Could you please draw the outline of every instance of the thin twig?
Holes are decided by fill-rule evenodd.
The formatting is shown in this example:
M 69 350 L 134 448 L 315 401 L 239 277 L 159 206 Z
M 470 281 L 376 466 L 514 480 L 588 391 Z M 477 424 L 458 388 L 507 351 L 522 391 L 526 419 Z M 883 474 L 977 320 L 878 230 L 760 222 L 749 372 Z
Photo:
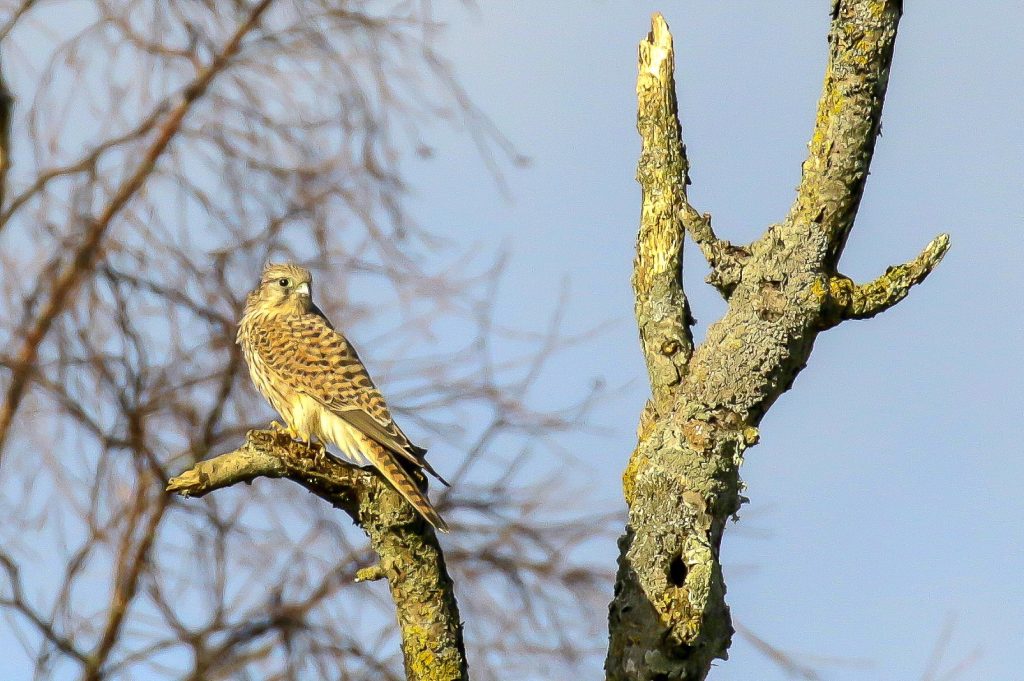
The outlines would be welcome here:
M 258 25 L 261 16 L 273 4 L 274 0 L 262 0 L 252 10 L 247 20 L 241 24 L 212 62 L 183 90 L 180 101 L 159 127 L 156 137 L 133 172 L 119 187 L 104 210 L 87 224 L 84 238 L 70 260 L 56 277 L 48 299 L 24 336 L 16 357 L 15 364 L 0 412 L 0 463 L 2 463 L 5 447 L 14 417 L 20 405 L 41 344 L 54 321 L 64 309 L 78 284 L 92 269 L 104 236 L 113 219 L 145 182 L 155 167 L 156 163 L 178 131 L 184 118 L 194 103 L 202 97 L 215 77 L 224 70 L 241 46 L 243 38 Z

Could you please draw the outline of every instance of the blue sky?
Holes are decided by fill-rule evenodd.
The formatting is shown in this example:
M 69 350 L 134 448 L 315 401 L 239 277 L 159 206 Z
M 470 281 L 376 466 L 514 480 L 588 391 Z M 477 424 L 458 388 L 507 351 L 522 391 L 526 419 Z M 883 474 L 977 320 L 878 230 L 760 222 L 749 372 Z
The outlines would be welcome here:
M 843 272 L 861 281 L 915 255 L 937 232 L 950 232 L 953 247 L 936 273 L 897 308 L 867 322 L 851 322 L 820 336 L 808 367 L 764 419 L 761 444 L 748 452 L 743 474 L 751 501 L 725 539 L 723 556 L 736 621 L 837 680 L 919 678 L 947 617 L 956 622 L 943 670 L 979 648 L 982 656 L 964 678 L 1017 680 L 1024 645 L 1024 563 L 1019 434 L 1022 423 L 1022 222 L 1024 59 L 1018 35 L 1024 12 L 1020 2 L 907 2 L 896 51 L 880 140 L 860 215 L 842 262 Z M 499 309 L 506 324 L 541 328 L 565 279 L 573 295 L 568 320 L 573 330 L 608 321 L 608 328 L 585 348 L 562 356 L 537 398 L 566 402 L 599 376 L 621 390 L 606 400 L 593 418 L 606 434 L 582 434 L 568 442 L 590 466 L 582 471 L 603 503 L 622 505 L 620 482 L 647 387 L 633 322 L 629 278 L 639 207 L 634 83 L 636 42 L 647 32 L 650 12 L 662 10 L 676 37 L 679 97 L 692 171 L 691 198 L 698 210 L 712 212 L 719 235 L 742 243 L 783 217 L 793 197 L 824 69 L 828 15 L 826 2 L 484 2 L 477 9 L 441 8 L 448 30 L 442 44 L 468 91 L 531 164 L 506 170 L 509 193 L 504 197 L 467 140 L 438 132 L 435 158 L 408 165 L 417 220 L 487 249 L 505 244 L 512 254 Z M 700 335 L 725 307 L 703 282 L 704 266 L 691 243 L 686 252 L 685 278 Z M 749 645 L 738 639 L 729 659 L 711 674 L 716 681 L 785 678 Z M 595 547 L 595 559 L 615 560 L 614 546 Z

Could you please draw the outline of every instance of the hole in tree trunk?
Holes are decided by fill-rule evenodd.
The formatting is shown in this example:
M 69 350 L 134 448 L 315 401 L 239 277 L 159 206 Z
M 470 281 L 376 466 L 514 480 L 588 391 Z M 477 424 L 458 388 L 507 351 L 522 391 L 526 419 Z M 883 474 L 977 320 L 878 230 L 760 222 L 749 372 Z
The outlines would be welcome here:
M 681 555 L 675 555 L 671 560 L 668 570 L 668 582 L 676 587 L 680 587 L 684 585 L 688 571 Z

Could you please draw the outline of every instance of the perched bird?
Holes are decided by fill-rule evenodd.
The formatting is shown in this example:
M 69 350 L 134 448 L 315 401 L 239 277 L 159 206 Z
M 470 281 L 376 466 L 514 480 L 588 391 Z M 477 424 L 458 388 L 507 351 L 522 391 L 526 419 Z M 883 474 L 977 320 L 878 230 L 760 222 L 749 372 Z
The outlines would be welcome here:
M 448 527 L 420 488 L 408 467 L 426 470 L 447 485 L 424 458 L 426 450 L 413 444 L 393 420 L 387 405 L 349 341 L 335 329 L 311 299 L 311 276 L 308 270 L 292 264 L 267 264 L 258 285 L 247 297 L 237 337 L 254 384 L 283 418 L 292 437 L 313 444 L 313 437 L 321 442 L 336 445 L 346 457 L 358 465 L 372 464 L 398 492 L 435 528 L 447 533 Z

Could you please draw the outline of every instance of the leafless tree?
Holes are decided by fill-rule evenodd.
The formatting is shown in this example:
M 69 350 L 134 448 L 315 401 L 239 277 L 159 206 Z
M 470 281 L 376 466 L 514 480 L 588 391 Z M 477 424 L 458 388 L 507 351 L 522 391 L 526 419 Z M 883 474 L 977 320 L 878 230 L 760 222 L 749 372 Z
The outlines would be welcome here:
M 534 332 L 507 328 L 492 314 L 502 257 L 450 239 L 441 226 L 418 225 L 405 211 L 401 160 L 411 152 L 429 156 L 428 127 L 445 123 L 473 136 L 485 161 L 497 169 L 513 151 L 464 93 L 434 45 L 438 30 L 429 3 L 150 0 L 4 4 L 0 34 L 6 87 L 15 97 L 4 106 L 2 231 L 0 511 L 3 515 L 0 592 L 6 638 L 22 642 L 3 664 L 18 678 L 185 679 L 400 678 L 402 661 L 391 601 L 381 586 L 355 583 L 356 573 L 374 563 L 373 552 L 347 518 L 297 486 L 265 482 L 192 501 L 164 492 L 167 479 L 201 459 L 238 446 L 249 429 L 267 424 L 272 412 L 251 389 L 233 339 L 243 297 L 267 259 L 297 260 L 314 268 L 320 305 L 353 336 L 409 427 L 425 441 L 454 487 L 435 498 L 454 529 L 445 556 L 458 586 L 475 676 L 488 679 L 565 665 L 597 649 L 609 570 L 579 561 L 574 547 L 613 527 L 613 515 L 565 510 L 547 472 L 570 463 L 556 433 L 581 426 L 597 391 L 557 410 L 534 408 L 528 393 L 554 355 L 577 340 L 560 328 L 559 300 L 551 300 L 552 327 Z

